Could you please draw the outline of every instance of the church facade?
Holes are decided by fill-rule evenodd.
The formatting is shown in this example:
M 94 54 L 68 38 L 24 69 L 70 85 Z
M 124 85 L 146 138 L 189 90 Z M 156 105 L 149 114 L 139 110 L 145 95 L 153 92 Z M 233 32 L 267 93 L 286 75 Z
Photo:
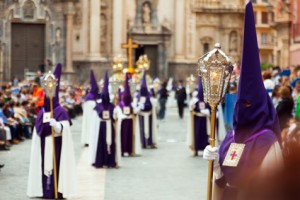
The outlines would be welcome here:
M 139 47 L 133 50 L 133 64 L 141 54 L 147 54 L 151 62 L 149 73 L 163 79 L 171 76 L 176 79 L 184 79 L 191 74 L 197 74 L 197 61 L 199 57 L 213 48 L 215 43 L 220 42 L 223 50 L 238 63 L 241 55 L 244 8 L 244 0 L 1 0 L 0 5 L 1 14 L 0 51 L 0 71 L 2 80 L 8 80 L 15 76 L 22 78 L 26 72 L 35 72 L 38 68 L 39 63 L 46 59 L 48 63 L 46 70 L 51 69 L 51 63 L 62 62 L 64 75 L 76 81 L 86 81 L 90 69 L 94 70 L 98 80 L 103 75 L 105 70 L 112 72 L 112 64 L 114 56 L 123 55 L 125 67 L 127 62 L 127 50 L 121 48 L 121 43 L 126 43 L 130 36 Z

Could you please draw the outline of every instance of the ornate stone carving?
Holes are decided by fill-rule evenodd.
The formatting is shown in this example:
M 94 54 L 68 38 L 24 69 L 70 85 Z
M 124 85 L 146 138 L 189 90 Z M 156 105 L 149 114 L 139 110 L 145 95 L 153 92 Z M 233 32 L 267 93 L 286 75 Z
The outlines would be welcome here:
M 229 39 L 229 50 L 230 54 L 232 52 L 237 52 L 238 48 L 237 50 L 238 46 L 238 40 L 237 42 L 238 38 L 237 33 L 236 31 L 232 31 L 230 34 Z
M 209 44 L 213 42 L 213 39 L 210 37 L 204 37 L 200 39 L 200 40 L 202 44 L 207 43 Z
M 142 13 L 143 11 L 142 17 L 143 23 L 146 24 L 151 23 L 151 9 L 150 4 L 149 2 L 145 2 L 142 7 Z
M 74 21 L 74 25 L 80 26 L 82 23 L 82 14 L 80 5 L 78 6 L 76 6 L 75 10 Z
M 151 24 L 152 24 L 151 21 L 151 4 L 149 2 L 145 2 L 142 6 L 142 21 L 144 28 L 144 32 L 147 33 L 151 32 L 151 27 L 152 29 Z
M 35 18 L 34 17 L 35 5 L 33 1 L 32 0 L 28 0 L 24 3 L 23 10 L 23 14 L 24 18 L 31 19 Z
M 58 46 L 61 42 L 61 30 L 58 26 L 55 31 L 55 41 Z

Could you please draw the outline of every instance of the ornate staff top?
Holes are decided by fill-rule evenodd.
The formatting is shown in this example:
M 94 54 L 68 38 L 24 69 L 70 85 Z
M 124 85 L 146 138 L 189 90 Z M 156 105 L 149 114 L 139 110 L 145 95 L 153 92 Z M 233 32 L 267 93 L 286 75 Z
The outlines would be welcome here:
M 46 96 L 50 98 L 51 98 L 55 97 L 56 93 L 57 80 L 54 74 L 49 71 L 45 76 L 42 82 L 42 87 L 44 88 Z
M 217 42 L 214 49 L 201 57 L 198 62 L 200 76 L 202 77 L 202 81 L 204 92 L 204 101 L 212 105 L 217 105 L 223 98 L 225 94 L 230 78 L 230 76 L 233 70 L 233 65 L 231 60 L 221 49 L 221 45 Z

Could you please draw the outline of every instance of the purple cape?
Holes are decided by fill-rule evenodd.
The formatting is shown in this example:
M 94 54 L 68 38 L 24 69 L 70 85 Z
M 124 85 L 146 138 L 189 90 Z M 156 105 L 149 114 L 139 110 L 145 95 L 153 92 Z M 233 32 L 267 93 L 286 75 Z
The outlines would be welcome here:
M 58 64 L 55 69 L 54 74 L 57 79 L 56 94 L 54 98 L 53 99 L 53 116 L 57 121 L 61 121 L 68 120 L 72 125 L 72 123 L 68 114 L 65 109 L 60 106 L 59 101 L 59 94 L 60 80 L 62 68 L 61 64 Z M 50 100 L 49 98 L 45 96 L 44 101 L 44 109 L 40 111 L 37 117 L 35 124 L 36 129 L 37 133 L 40 137 L 45 137 L 49 135 L 51 135 L 51 126 L 47 123 L 43 123 L 43 116 L 44 112 L 50 112 Z

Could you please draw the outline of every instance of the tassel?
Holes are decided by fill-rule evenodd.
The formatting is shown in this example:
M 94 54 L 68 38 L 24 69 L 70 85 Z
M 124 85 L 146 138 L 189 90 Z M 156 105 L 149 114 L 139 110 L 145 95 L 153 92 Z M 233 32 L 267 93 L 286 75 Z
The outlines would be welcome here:
M 52 189 L 50 188 L 51 184 L 51 175 L 50 175 L 48 176 L 47 177 L 47 188 L 46 186 L 47 190 L 48 190 Z

